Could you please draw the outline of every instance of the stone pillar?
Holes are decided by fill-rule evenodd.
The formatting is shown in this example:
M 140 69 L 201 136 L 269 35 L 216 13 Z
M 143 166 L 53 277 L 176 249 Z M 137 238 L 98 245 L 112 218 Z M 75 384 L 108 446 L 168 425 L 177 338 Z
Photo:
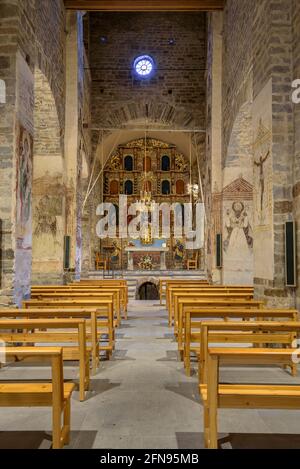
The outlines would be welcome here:
M 208 173 L 208 178 L 210 186 L 208 188 L 211 195 L 207 201 L 207 247 L 207 269 L 212 278 L 215 283 L 221 283 L 221 271 L 216 268 L 216 234 L 222 232 L 221 203 L 222 181 L 222 55 L 223 39 L 222 35 L 223 23 L 223 13 L 219 12 L 210 14 L 209 28 L 208 65 L 209 69 L 207 79 L 208 95 L 207 112 L 208 116 L 207 141 L 207 159 L 210 169 Z
M 66 235 L 71 236 L 70 268 L 79 273 L 81 269 L 81 254 L 82 236 L 81 231 L 82 227 L 81 222 L 81 188 L 82 166 L 82 153 L 80 148 L 81 138 L 81 114 L 83 94 L 83 52 L 82 29 L 82 15 L 78 12 L 67 12 L 67 19 L 66 63 L 66 103 L 65 126 L 65 184 L 67 189 L 66 206 Z

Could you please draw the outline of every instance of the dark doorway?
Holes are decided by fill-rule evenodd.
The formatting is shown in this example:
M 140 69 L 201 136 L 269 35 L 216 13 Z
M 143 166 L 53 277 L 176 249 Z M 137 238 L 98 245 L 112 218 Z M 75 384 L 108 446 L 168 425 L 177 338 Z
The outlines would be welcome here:
M 145 282 L 139 289 L 139 299 L 142 300 L 159 300 L 159 294 L 156 285 L 150 282 Z

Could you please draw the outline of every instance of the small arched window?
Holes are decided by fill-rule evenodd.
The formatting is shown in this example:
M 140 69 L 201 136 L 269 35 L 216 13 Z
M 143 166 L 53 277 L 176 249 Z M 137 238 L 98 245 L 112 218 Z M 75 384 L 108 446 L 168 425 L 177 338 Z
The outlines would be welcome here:
M 119 191 L 119 184 L 117 180 L 114 180 L 110 182 L 110 194 L 113 195 L 118 195 Z
M 165 195 L 170 195 L 171 191 L 171 187 L 170 182 L 171 181 L 165 180 L 163 181 L 162 182 L 162 194 Z
M 184 195 L 185 191 L 185 184 L 183 180 L 177 180 L 176 185 L 176 194 L 180 195 Z
M 133 171 L 133 157 L 131 155 L 127 155 L 124 160 L 124 169 L 127 171 Z
M 170 171 L 170 160 L 169 156 L 165 155 L 162 158 L 161 163 L 161 167 L 162 171 Z
M 125 194 L 128 195 L 133 195 L 133 182 L 131 180 L 127 180 L 125 183 Z

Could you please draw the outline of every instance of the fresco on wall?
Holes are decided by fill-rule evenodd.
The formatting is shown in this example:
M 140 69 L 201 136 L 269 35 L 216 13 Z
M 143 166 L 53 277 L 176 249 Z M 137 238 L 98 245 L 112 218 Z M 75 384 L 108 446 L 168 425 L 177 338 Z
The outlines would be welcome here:
M 17 217 L 16 222 L 18 245 L 19 249 L 31 249 L 32 241 L 31 215 L 32 211 L 31 197 L 32 193 L 33 161 L 33 139 L 30 133 L 20 125 L 19 127 L 17 141 L 17 179 L 16 197 L 17 203 Z
M 273 221 L 273 169 L 272 146 L 272 80 L 270 80 L 255 100 L 253 104 L 253 154 L 254 194 L 254 218 L 253 222 L 254 238 L 254 263 L 255 277 L 269 280 L 273 280 L 274 274 L 274 244 Z
M 270 146 L 271 144 L 271 133 L 264 125 L 261 118 L 259 125 L 256 139 L 254 143 L 254 177 L 256 190 L 254 200 L 255 204 L 256 224 L 262 227 L 270 227 L 272 220 L 272 175 L 271 152 Z
M 34 249 L 36 258 L 40 257 L 44 262 L 45 258 L 52 259 L 60 259 L 63 248 L 63 237 L 64 233 L 63 226 L 63 204 L 65 192 L 61 182 L 61 174 L 53 175 L 46 173 L 43 177 L 39 178 L 34 181 L 34 209 L 33 213 L 34 231 Z
M 230 283 L 234 282 L 245 283 L 251 283 L 253 275 L 253 186 L 241 177 L 223 189 L 223 253 L 224 275 L 224 282 Z

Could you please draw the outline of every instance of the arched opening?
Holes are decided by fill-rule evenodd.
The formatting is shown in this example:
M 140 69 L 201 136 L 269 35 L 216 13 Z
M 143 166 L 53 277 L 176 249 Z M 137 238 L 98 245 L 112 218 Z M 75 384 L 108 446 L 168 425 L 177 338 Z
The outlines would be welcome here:
M 32 270 L 33 282 L 41 283 L 61 280 L 63 271 L 63 260 L 65 225 L 65 191 L 63 177 L 63 157 L 61 145 L 60 128 L 55 101 L 47 79 L 40 70 L 35 69 L 35 96 L 34 119 L 35 136 L 33 153 L 34 157 L 33 168 L 33 196 L 32 200 L 33 218 Z
M 170 195 L 171 191 L 171 187 L 170 182 L 171 181 L 165 180 L 163 181 L 162 182 L 162 194 L 165 195 Z
M 129 155 L 127 155 L 124 160 L 124 169 L 127 171 L 131 171 L 129 172 L 133 171 L 133 157 Z
M 138 299 L 141 300 L 159 300 L 159 294 L 157 286 L 153 283 L 149 281 L 148 281 L 144 283 L 139 287 L 138 295 Z
M 170 160 L 169 156 L 165 155 L 162 157 L 161 164 L 161 170 L 166 172 L 170 171 Z
M 131 180 L 127 180 L 125 183 L 124 190 L 125 194 L 128 195 L 133 195 L 133 182 Z

